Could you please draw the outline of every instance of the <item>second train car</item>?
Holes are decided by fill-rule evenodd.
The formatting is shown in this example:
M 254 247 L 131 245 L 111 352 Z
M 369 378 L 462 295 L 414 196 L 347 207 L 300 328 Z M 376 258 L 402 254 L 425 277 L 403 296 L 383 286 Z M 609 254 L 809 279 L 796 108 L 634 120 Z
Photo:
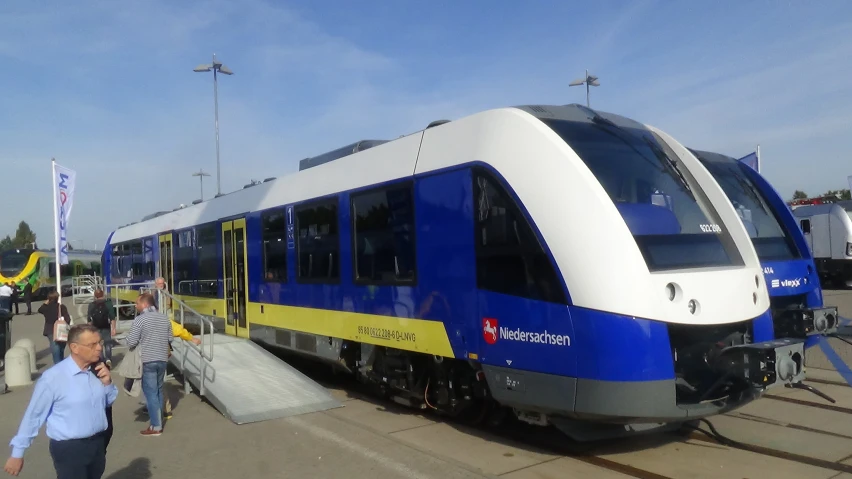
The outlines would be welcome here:
M 810 250 L 796 219 L 782 198 L 766 180 L 753 169 L 731 157 L 717 153 L 690 149 L 714 177 L 728 196 L 745 226 L 760 259 L 770 296 L 775 336 L 780 337 L 806 337 L 812 335 L 828 335 L 837 331 L 839 318 L 837 307 L 825 307 L 819 276 Z
M 104 254 L 110 273 L 132 283 L 135 273 L 127 264 L 146 263 L 145 275 L 163 274 L 172 290 L 200 312 L 218 320 L 224 332 L 322 359 L 373 383 L 400 402 L 479 419 L 511 410 L 521 421 L 555 426 L 578 440 L 651 430 L 729 410 L 750 402 L 770 386 L 802 380 L 803 340 L 774 337 L 767 287 L 755 248 L 724 191 L 688 151 L 665 133 L 632 120 L 577 105 L 549 106 L 536 105 L 490 110 L 449 122 L 435 122 L 425 129 L 393 140 L 362 142 L 301 162 L 301 171 L 120 228 L 112 234 Z M 117 268 L 115 252 L 131 251 Z

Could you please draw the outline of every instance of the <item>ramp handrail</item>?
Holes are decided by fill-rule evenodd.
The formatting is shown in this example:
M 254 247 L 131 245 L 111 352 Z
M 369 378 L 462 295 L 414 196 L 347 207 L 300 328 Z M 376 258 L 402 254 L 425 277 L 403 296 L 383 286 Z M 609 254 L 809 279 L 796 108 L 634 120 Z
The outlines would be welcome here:
M 157 292 L 171 300 L 172 308 L 173 311 L 175 302 L 179 307 L 180 325 L 185 326 L 185 313 L 188 311 L 201 319 L 201 332 L 199 336 L 201 337 L 201 344 L 196 346 L 193 342 L 188 344 L 202 356 L 206 361 L 213 361 L 213 338 L 214 328 L 212 320 L 211 320 L 195 310 L 184 302 L 167 291 L 157 290 Z M 209 338 L 209 354 L 204 354 L 204 339 L 206 333 Z M 208 327 L 205 334 L 205 325 Z
M 153 293 L 156 289 L 153 282 L 141 282 L 137 283 L 124 283 L 104 284 L 103 287 L 105 293 L 105 297 L 113 300 L 113 306 L 116 310 L 117 316 L 121 308 L 135 308 L 135 304 L 131 302 L 127 304 L 120 304 L 120 299 L 118 296 L 119 290 L 131 290 L 135 287 L 140 287 L 138 290 L 139 294 L 146 292 Z M 110 294 L 111 290 L 114 294 Z
M 83 299 L 90 300 L 94 298 L 94 292 L 103 286 L 103 279 L 94 275 L 79 275 L 71 278 L 71 284 L 72 302 L 75 304 L 81 304 Z M 90 291 L 84 292 L 87 288 Z
M 174 305 L 178 304 L 179 324 L 183 327 L 185 324 L 185 317 L 187 311 L 200 318 L 200 343 L 202 344 L 197 345 L 192 342 L 184 342 L 185 351 L 192 350 L 200 356 L 200 381 L 199 394 L 203 396 L 205 393 L 206 365 L 213 360 L 214 328 L 213 321 L 201 314 L 181 300 L 167 291 L 161 290 L 155 290 L 160 296 L 159 304 L 164 305 L 163 297 L 170 299 L 171 309 L 174 313 Z M 185 388 L 188 394 L 189 390 L 189 381 L 186 374 L 186 353 L 184 353 L 180 361 L 180 366 L 181 372 L 184 376 Z M 209 354 L 204 353 L 205 345 L 208 344 Z
M 106 295 L 114 300 L 113 304 L 117 311 L 123 307 L 135 307 L 135 303 L 119 304 L 118 291 L 132 289 L 141 293 L 147 292 L 157 296 L 160 311 L 168 316 L 168 311 L 171 310 L 175 321 L 184 327 L 187 312 L 196 316 L 200 319 L 200 346 L 185 340 L 186 351 L 192 350 L 199 355 L 201 371 L 200 386 L 200 396 L 205 394 L 205 374 L 207 364 L 213 360 L 214 350 L 213 344 L 215 331 L 213 321 L 192 308 L 184 302 L 167 291 L 157 289 L 153 282 L 141 282 L 143 283 L 105 284 L 103 289 L 115 291 L 115 295 Z M 189 382 L 186 373 L 186 352 L 180 360 L 180 368 L 185 380 L 185 387 L 189 393 Z M 134 287 L 139 287 L 137 291 Z M 205 344 L 207 348 L 205 353 Z

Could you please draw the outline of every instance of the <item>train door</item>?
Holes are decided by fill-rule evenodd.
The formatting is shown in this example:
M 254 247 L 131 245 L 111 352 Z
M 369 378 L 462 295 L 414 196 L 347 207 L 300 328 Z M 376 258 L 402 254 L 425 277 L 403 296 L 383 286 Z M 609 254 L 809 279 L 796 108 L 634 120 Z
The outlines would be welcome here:
M 814 249 L 813 241 L 813 237 L 811 234 L 811 223 L 810 219 L 800 219 L 800 228 L 802 231 L 809 249 L 813 255 L 813 247 Z
M 166 287 L 170 293 L 174 294 L 173 279 L 172 238 L 172 234 L 167 234 L 159 235 L 159 269 L 160 275 L 165 279 Z
M 243 218 L 230 221 L 222 222 L 222 237 L 224 269 L 224 293 L 227 305 L 226 316 L 225 333 L 240 337 L 249 337 L 247 317 L 247 283 L 246 260 L 247 251 L 246 244 L 246 220 Z

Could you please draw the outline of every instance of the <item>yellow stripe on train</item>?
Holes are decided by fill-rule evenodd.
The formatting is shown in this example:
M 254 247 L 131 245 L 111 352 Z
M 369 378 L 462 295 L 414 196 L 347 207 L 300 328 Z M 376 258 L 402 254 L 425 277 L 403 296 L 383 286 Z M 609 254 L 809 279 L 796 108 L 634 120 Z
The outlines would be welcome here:
M 45 253 L 35 252 L 30 255 L 26 264 L 19 274 L 11 278 L 8 278 L 0 274 L 0 282 L 5 283 L 11 282 L 18 283 L 28 278 L 32 275 L 38 263 L 40 258 L 48 256 Z
M 249 323 L 338 338 L 445 357 L 455 357 L 443 322 L 320 309 L 256 303 L 250 302 L 247 306 Z

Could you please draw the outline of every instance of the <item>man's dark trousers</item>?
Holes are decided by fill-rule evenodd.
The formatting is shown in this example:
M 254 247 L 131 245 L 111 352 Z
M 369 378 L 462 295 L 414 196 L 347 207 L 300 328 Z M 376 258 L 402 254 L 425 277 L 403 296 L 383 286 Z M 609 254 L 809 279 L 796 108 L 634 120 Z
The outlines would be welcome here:
M 50 453 L 57 473 L 57 479 L 101 479 L 104 472 L 106 463 L 105 450 L 105 436 L 103 432 L 89 438 L 59 441 L 51 440 L 49 446 Z

